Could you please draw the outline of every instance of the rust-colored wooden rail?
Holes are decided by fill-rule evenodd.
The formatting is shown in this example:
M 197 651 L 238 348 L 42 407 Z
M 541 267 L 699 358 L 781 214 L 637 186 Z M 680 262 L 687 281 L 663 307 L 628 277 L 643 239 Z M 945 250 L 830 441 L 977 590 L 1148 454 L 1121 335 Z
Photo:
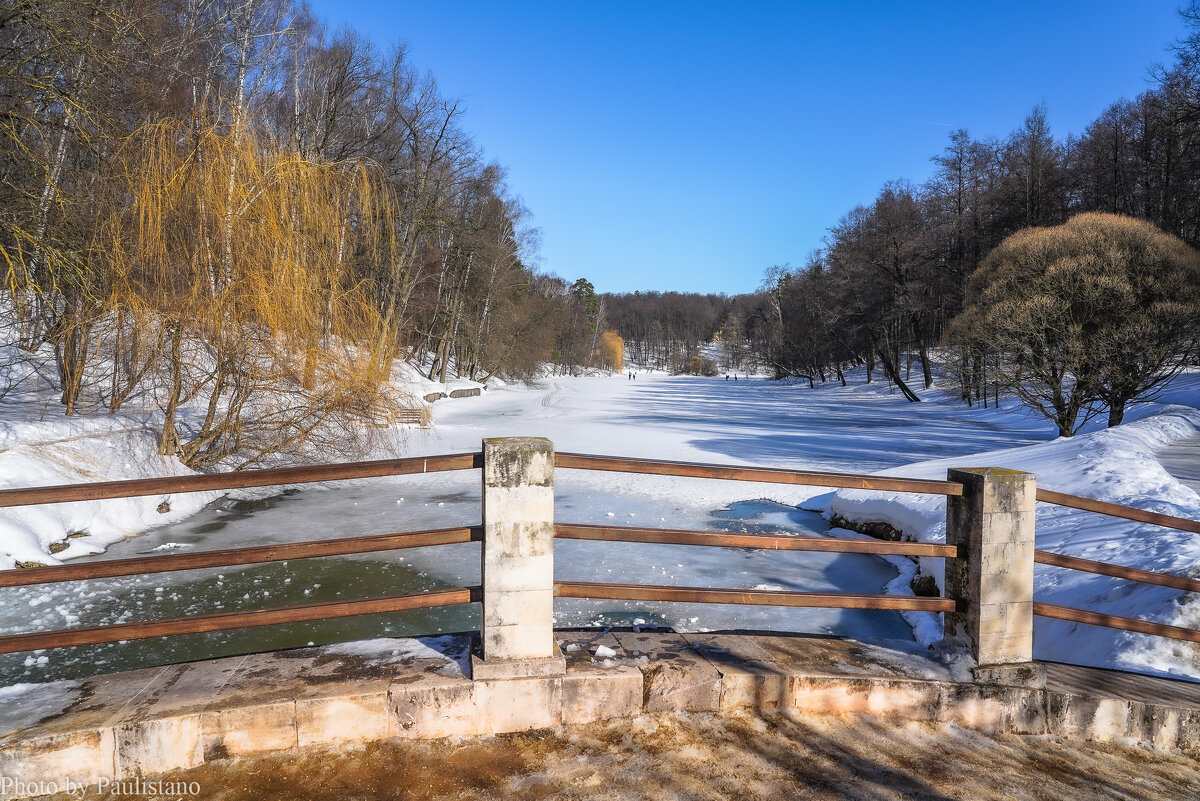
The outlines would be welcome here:
M 395 596 L 385 596 L 344 601 L 326 602 L 250 611 L 229 612 L 143 622 L 85 627 L 4 636 L 0 637 L 0 654 L 49 648 L 107 643 L 169 635 L 189 634 L 373 614 L 465 604 L 480 600 L 480 587 L 466 587 Z
M 648 528 L 571 524 L 556 524 L 556 537 L 566 539 L 701 546 L 748 548 L 775 550 L 897 555 L 954 558 L 957 554 L 957 547 L 943 544 L 796 536 L 778 536 Z
M 1200 592 L 1200 581 L 1184 577 L 1138 569 L 1043 551 L 1035 550 L 1034 555 L 1035 562 L 1047 565 L 1114 577 L 1193 592 Z
M 1033 606 L 1033 613 L 1039 616 L 1073 622 L 1110 628 L 1195 642 L 1200 642 L 1200 631 L 1133 618 L 1122 617 L 1054 605 L 1034 601 Z
M 946 495 L 962 495 L 962 485 L 956 482 L 936 480 L 881 477 L 868 475 L 797 471 L 771 468 L 750 468 L 734 466 L 600 456 L 557 452 L 555 456 L 555 468 L 624 472 L 646 474 L 717 479 L 870 490 L 879 490 Z
M 1143 510 L 1121 505 L 1039 488 L 1035 492 L 1038 501 L 1071 508 L 1094 512 L 1125 519 L 1148 523 L 1200 534 L 1200 522 L 1174 516 Z
M 412 532 L 365 536 L 179 554 L 0 571 L 0 587 L 18 586 L 219 567 L 223 567 L 307 558 L 344 555 L 479 541 L 482 537 L 482 527 L 459 527 Z
M 556 596 L 561 597 L 618 600 L 755 605 L 797 607 L 944 612 L 954 611 L 957 605 L 953 599 L 932 597 L 820 593 L 729 589 L 578 582 L 557 582 L 555 586 Z
M 29 505 L 122 498 L 139 496 L 235 489 L 439 472 L 479 468 L 483 465 L 481 452 L 437 456 L 417 457 L 312 466 L 277 468 L 157 478 L 99 482 L 74 485 L 60 485 L 0 490 L 0 508 Z

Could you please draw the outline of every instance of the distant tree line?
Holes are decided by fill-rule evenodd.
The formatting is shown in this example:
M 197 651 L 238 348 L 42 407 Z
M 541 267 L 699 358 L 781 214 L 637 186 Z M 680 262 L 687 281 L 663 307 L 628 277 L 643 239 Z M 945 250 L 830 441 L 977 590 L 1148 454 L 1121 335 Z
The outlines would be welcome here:
M 1002 299 L 982 281 L 971 281 L 999 244 L 1023 229 L 1056 226 L 1083 212 L 1102 212 L 1140 219 L 1194 247 L 1200 244 L 1200 6 L 1194 4 L 1181 12 L 1190 32 L 1176 47 L 1172 65 L 1154 70 L 1155 86 L 1136 98 L 1113 103 L 1078 136 L 1053 137 L 1044 106 L 1036 106 L 1017 129 L 1002 139 L 977 139 L 962 129 L 952 132 L 944 150 L 933 157 L 934 175 L 921 186 L 903 180 L 887 183 L 872 203 L 854 208 L 829 230 L 824 245 L 801 268 L 777 267 L 768 272 L 765 285 L 770 297 L 769 360 L 776 374 L 823 381 L 850 366 L 865 365 L 868 382 L 880 372 L 911 400 L 919 400 L 909 384 L 932 385 L 931 348 L 946 346 L 965 401 L 988 403 L 989 391 L 1021 389 L 1022 375 L 1014 372 L 1013 351 L 964 320 L 950 325 L 965 310 L 978 315 L 981 293 L 988 289 L 992 304 Z M 1116 410 L 1109 420 L 1120 422 L 1126 402 L 1102 395 L 1078 400 L 1092 411 L 1104 405 Z M 1191 297 L 1188 270 L 1172 272 L 1180 298 Z M 1057 416 L 1064 434 L 1076 430 L 1086 417 Z M 1110 243 L 1132 232 L 1118 224 L 1106 233 Z M 1083 377 L 1068 373 L 1059 389 L 1067 389 Z
M 718 342 L 716 369 L 735 371 L 754 369 L 764 354 L 771 328 L 767 313 L 770 304 L 768 293 L 743 294 L 735 296 L 678 292 L 635 292 L 600 295 L 608 325 L 616 330 L 624 340 L 627 359 L 649 368 L 688 371 L 703 344 Z
M 52 353 L 52 370 L 66 414 L 119 409 L 133 399 L 163 415 L 161 450 L 199 468 L 233 457 L 246 464 L 275 452 L 350 442 L 363 422 L 385 422 L 408 402 L 388 388 L 393 361 L 406 359 L 431 377 L 528 378 L 554 357 L 578 365 L 596 362 L 599 330 L 595 296 L 529 267 L 537 236 L 499 165 L 486 160 L 461 125 L 464 110 L 397 46 L 383 51 L 354 30 L 330 31 L 294 0 L 13 0 L 0 8 L 0 254 L 4 276 L 0 313 L 15 359 Z M 186 404 L 207 411 L 184 423 L 176 411 Z

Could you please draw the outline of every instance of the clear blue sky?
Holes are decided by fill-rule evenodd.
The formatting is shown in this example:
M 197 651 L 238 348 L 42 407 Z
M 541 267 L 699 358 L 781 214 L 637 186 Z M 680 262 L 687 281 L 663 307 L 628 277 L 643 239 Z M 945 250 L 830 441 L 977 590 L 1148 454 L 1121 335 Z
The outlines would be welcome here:
M 1018 126 L 1034 104 L 1045 101 L 1056 137 L 1078 132 L 1110 103 L 1148 89 L 1149 65 L 1171 60 L 1166 47 L 1182 34 L 1175 0 L 1090 0 L 1086 2 L 758 2 L 504 2 L 416 0 L 312 0 L 313 10 L 333 28 L 348 23 L 381 44 L 404 41 L 414 64 L 435 74 L 445 94 L 466 101 L 465 126 L 492 159 L 508 167 L 510 188 L 524 199 L 542 233 L 540 268 L 568 279 L 587 276 L 601 292 L 664 289 L 735 293 L 754 290 L 771 264 L 801 264 L 829 226 L 854 205 L 871 201 L 883 183 L 894 178 L 925 180 L 951 129 L 964 126 L 976 137 L 1003 136 Z

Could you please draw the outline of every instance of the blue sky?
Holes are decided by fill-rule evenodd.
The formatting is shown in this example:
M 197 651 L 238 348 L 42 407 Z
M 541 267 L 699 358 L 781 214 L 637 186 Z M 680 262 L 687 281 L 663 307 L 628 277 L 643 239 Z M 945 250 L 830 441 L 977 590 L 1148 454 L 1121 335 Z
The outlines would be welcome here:
M 900 178 L 923 181 L 953 128 L 966 127 L 975 137 L 1005 136 L 1041 101 L 1057 136 L 1080 131 L 1110 103 L 1147 89 L 1149 65 L 1170 60 L 1168 45 L 1182 34 L 1175 1 L 1143 0 L 1072 2 L 841 2 L 837 3 L 673 2 L 439 2 L 432 0 L 310 0 L 315 12 L 333 28 L 346 23 L 383 45 L 402 40 L 414 64 L 435 74 L 445 94 L 466 101 L 465 126 L 492 159 L 508 167 L 510 187 L 525 201 L 541 234 L 540 268 L 567 278 L 588 277 L 600 291 L 667 290 L 738 293 L 756 289 L 766 268 L 781 263 L 801 264 L 829 227 L 854 205 L 870 202 L 885 181 Z

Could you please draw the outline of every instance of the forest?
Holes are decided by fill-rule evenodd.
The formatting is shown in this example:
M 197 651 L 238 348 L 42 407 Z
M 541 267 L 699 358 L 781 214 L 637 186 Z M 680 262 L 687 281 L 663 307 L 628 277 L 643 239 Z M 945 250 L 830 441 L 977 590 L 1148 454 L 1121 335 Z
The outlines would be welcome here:
M 626 357 L 648 368 L 666 371 L 686 371 L 691 360 L 699 354 L 701 343 L 720 342 L 718 368 L 724 371 L 755 370 L 765 350 L 770 329 L 767 311 L 770 306 L 768 293 L 743 294 L 734 296 L 680 292 L 639 292 L 629 293 L 607 293 L 600 296 L 606 325 L 616 330 L 624 340 Z
M 778 378 L 843 381 L 846 368 L 865 364 L 867 381 L 881 373 L 912 401 L 913 368 L 925 387 L 932 385 L 934 348 L 957 376 L 964 402 L 989 404 L 1046 365 L 1050 379 L 1028 396 L 1070 433 L 1104 407 L 1118 413 L 1196 356 L 1195 331 L 1158 345 L 1159 362 L 1134 389 L 1115 389 L 1111 369 L 1085 384 L 1082 363 L 1016 352 L 1028 331 L 980 336 L 985 290 L 979 279 L 991 254 L 1017 232 L 1057 226 L 1086 211 L 1136 218 L 1192 247 L 1200 243 L 1200 16 L 1194 5 L 1182 11 L 1189 33 L 1143 95 L 1111 105 L 1079 135 L 1056 138 L 1040 105 L 1007 137 L 992 139 L 954 130 L 926 182 L 890 181 L 870 204 L 848 210 L 802 267 L 771 267 L 759 292 L 735 296 L 681 292 L 598 293 L 587 277 L 570 281 L 536 270 L 539 233 L 500 165 L 464 129 L 465 109 L 397 45 L 382 48 L 353 29 L 330 30 L 298 0 L 16 0 L 0 9 L 0 246 L 5 277 L 0 296 L 0 394 L 31 380 L 50 388 L 65 415 L 114 413 L 130 406 L 161 421 L 159 451 L 202 469 L 234 457 L 240 466 L 306 448 L 328 453 L 367 429 L 424 414 L 394 372 L 404 364 L 432 379 L 529 380 L 543 373 L 619 369 L 625 359 L 649 369 L 737 373 L 767 365 Z M 1176 252 L 1146 232 L 1125 228 L 1112 247 Z M 1109 358 L 1140 358 L 1114 339 Z M 1177 313 L 1169 309 L 1156 319 L 1175 332 Z M 1170 289 L 1185 306 L 1191 297 L 1177 279 Z M 1111 336 L 1146 343 L 1146 335 L 1114 330 Z
M 6 335 L 2 392 L 12 392 L 18 376 L 48 376 L 66 415 L 118 410 L 132 403 L 162 415 L 161 450 L 196 468 L 210 466 L 236 453 L 246 462 L 322 437 L 330 444 L 365 422 L 386 422 L 413 405 L 389 378 L 394 364 L 407 361 L 436 381 L 451 377 L 528 379 L 552 360 L 574 370 L 599 363 L 600 309 L 589 281 L 569 282 L 534 270 L 538 234 L 504 172 L 463 129 L 465 110 L 397 46 L 381 48 L 355 30 L 329 30 L 294 0 L 15 0 L 0 9 L 0 246 L 4 270 L 0 328 Z M 179 409 L 200 409 L 182 431 Z
M 1119 423 L 1125 406 L 1098 384 L 1092 397 L 1083 396 L 1082 357 L 1030 391 L 1031 364 L 1045 355 L 1025 353 L 1026 372 L 1012 348 L 1031 331 L 999 333 L 994 327 L 981 331 L 983 280 L 972 280 L 996 249 L 1015 233 L 1056 227 L 1085 212 L 1100 212 L 1143 221 L 1194 248 L 1200 244 L 1200 11 L 1194 4 L 1180 12 L 1189 32 L 1174 48 L 1172 63 L 1152 70 L 1153 86 L 1137 97 L 1114 102 L 1078 135 L 1055 138 L 1041 104 L 1004 138 L 975 138 L 965 129 L 952 131 L 943 150 L 932 157 L 933 175 L 920 185 L 902 179 L 887 183 L 872 202 L 848 210 L 802 267 L 779 266 L 768 271 L 765 284 L 770 300 L 767 358 L 777 377 L 798 377 L 812 382 L 841 379 L 846 366 L 865 365 L 868 382 L 880 372 L 914 402 L 913 380 L 930 387 L 933 381 L 931 350 L 942 345 L 965 402 L 988 404 L 1000 392 L 1029 390 L 1031 395 L 1079 392 L 1079 416 L 1048 410 L 1066 435 L 1106 407 L 1115 411 L 1109 422 Z M 1187 331 L 1174 332 L 1155 375 L 1165 378 L 1197 359 L 1198 282 L 1193 252 L 1178 257 L 1191 263 L 1153 303 L 1173 302 L 1186 310 Z M 1144 352 L 1125 347 L 1125 361 L 1109 363 L 1136 373 Z M 1140 334 L 1127 333 L 1147 352 L 1159 330 L 1145 324 Z M 1053 347 L 1087 350 L 1087 343 L 1058 343 Z M 1078 339 L 1087 332 L 1070 328 L 1063 317 L 1063 330 Z M 1142 387 L 1140 398 L 1162 382 Z M 1092 297 L 1095 309 L 1112 308 Z M 1100 342 L 1092 337 L 1090 347 L 1098 354 Z M 1103 358 L 1118 359 L 1115 349 Z

